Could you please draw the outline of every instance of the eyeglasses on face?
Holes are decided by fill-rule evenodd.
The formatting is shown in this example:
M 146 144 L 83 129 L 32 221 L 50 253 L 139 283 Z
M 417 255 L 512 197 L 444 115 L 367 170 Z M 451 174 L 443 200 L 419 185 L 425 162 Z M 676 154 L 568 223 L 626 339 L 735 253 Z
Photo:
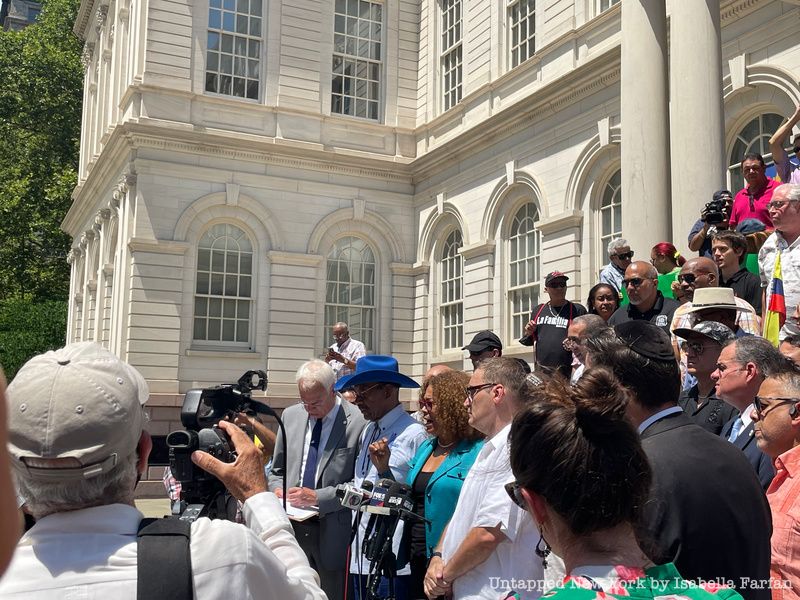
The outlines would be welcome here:
M 383 385 L 383 383 L 377 383 L 365 389 L 359 390 L 355 388 L 351 388 L 356 397 L 356 399 L 360 399 L 362 401 L 366 401 L 367 394 L 376 388 Z
M 800 398 L 763 397 L 759 396 L 755 396 L 754 401 L 755 412 L 759 419 L 762 419 L 775 408 L 783 405 L 800 403 Z M 765 402 L 771 403 L 765 406 Z
M 481 390 L 497 385 L 496 383 L 485 383 L 466 387 L 465 390 L 466 397 L 469 402 L 471 402 L 474 400 L 474 396 Z
M 632 251 L 628 251 L 630 252 L 614 254 L 610 255 L 613 257 L 616 256 L 618 259 L 623 260 L 630 260 L 634 256 L 634 252 Z
M 767 210 L 780 210 L 789 203 L 793 201 L 790 200 L 771 200 L 767 205 Z
M 519 507 L 527 511 L 527 506 L 522 495 L 521 490 L 522 486 L 516 481 L 505 483 L 504 487 L 506 492 L 512 501 Z
M 707 346 L 699 342 L 687 341 L 682 342 L 682 348 L 692 350 L 692 352 L 698 356 L 702 355 L 705 350 Z
M 677 279 L 679 283 L 685 283 L 688 285 L 692 285 L 696 283 L 697 278 L 696 274 L 688 273 L 686 274 L 682 274 L 678 275 Z
M 747 369 L 743 367 L 732 368 L 727 365 L 718 362 L 714 367 L 719 371 L 720 375 L 724 375 L 726 373 L 741 371 L 745 371 Z
M 623 286 L 627 287 L 632 286 L 636 288 L 640 287 L 647 279 L 642 278 L 638 277 L 627 279 L 622 279 Z

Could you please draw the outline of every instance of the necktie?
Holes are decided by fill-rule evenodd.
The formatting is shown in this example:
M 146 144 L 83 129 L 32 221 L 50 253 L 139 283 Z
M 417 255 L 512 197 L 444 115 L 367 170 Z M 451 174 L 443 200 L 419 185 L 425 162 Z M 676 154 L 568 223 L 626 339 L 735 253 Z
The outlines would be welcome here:
M 302 482 L 302 487 L 316 489 L 316 472 L 318 460 L 319 448 L 322 426 L 322 419 L 317 419 L 313 429 L 304 471 Z
M 736 440 L 743 425 L 742 419 L 738 418 L 734 421 L 728 440 L 728 441 L 732 443 Z
M 373 429 L 368 442 L 365 436 L 365 442 L 361 450 L 361 456 L 359 466 L 359 476 L 365 477 L 370 468 L 371 464 L 370 454 L 368 449 L 369 445 L 375 442 L 380 434 L 380 428 L 376 421 L 373 425 Z

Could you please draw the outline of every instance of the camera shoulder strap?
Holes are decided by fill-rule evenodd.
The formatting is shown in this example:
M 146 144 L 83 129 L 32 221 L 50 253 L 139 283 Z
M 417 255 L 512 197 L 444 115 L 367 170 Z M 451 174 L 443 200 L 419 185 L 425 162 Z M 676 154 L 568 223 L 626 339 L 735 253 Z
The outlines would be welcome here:
M 137 535 L 137 600 L 158 600 L 166 598 L 173 600 L 192 600 L 194 596 L 190 551 L 190 543 L 191 523 L 181 520 L 176 517 L 167 517 L 159 519 L 147 518 L 141 521 Z

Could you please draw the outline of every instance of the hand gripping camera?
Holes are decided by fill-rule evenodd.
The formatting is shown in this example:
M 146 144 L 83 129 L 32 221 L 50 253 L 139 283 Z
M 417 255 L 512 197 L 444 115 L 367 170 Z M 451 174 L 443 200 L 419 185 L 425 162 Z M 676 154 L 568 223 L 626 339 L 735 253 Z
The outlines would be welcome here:
M 231 463 L 237 458 L 228 435 L 216 425 L 227 416 L 231 420 L 239 413 L 276 415 L 269 406 L 252 400 L 252 391 L 257 389 L 263 391 L 267 390 L 267 377 L 265 371 L 248 371 L 234 384 L 225 384 L 203 389 L 191 389 L 186 392 L 181 411 L 181 421 L 186 430 L 171 432 L 167 437 L 166 442 L 169 449 L 170 468 L 173 475 L 181 484 L 181 519 L 193 520 L 200 516 L 233 520 L 236 510 L 236 502 L 226 491 L 224 485 L 217 478 L 198 467 L 191 461 L 191 454 L 196 450 L 205 451 L 222 462 Z

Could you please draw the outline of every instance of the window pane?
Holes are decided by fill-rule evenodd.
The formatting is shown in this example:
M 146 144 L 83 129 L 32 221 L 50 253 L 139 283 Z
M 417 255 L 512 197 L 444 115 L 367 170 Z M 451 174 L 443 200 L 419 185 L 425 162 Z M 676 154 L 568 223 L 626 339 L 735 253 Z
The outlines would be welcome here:
M 208 52 L 206 67 L 206 91 L 244 98 L 258 99 L 260 73 L 260 43 L 262 24 L 262 0 L 221 0 L 224 10 L 219 10 L 220 0 L 215 0 L 209 9 Z M 220 56 L 211 53 L 219 49 L 224 53 Z

